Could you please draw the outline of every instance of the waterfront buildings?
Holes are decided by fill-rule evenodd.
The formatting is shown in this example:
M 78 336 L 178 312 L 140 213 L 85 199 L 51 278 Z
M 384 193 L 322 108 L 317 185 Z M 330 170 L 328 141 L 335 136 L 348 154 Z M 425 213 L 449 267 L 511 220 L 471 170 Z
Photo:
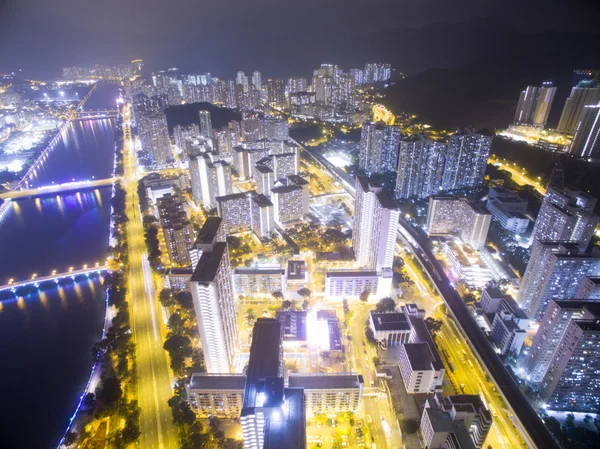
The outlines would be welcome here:
M 539 321 L 544 314 L 551 298 L 572 298 L 577 290 L 584 277 L 597 277 L 600 273 L 600 257 L 590 253 L 581 253 L 578 244 L 571 242 L 560 242 L 535 240 L 532 247 L 530 259 L 520 285 L 517 301 L 529 318 Z
M 552 103 L 557 89 L 549 82 L 545 82 L 540 86 L 528 86 L 520 95 L 513 123 L 517 125 L 526 125 L 543 128 L 546 124 Z
M 437 195 L 430 197 L 427 218 L 427 231 L 428 235 L 439 235 L 457 234 L 466 243 L 477 249 L 483 247 L 485 243 L 491 222 L 491 214 L 482 206 L 467 199 L 449 195 Z
M 593 214 L 597 201 L 594 197 L 577 189 L 569 188 L 562 190 L 551 186 L 547 191 L 539 211 L 535 224 L 531 240 L 552 241 L 567 241 L 577 243 L 581 251 L 585 251 L 588 246 L 600 218 Z
M 227 243 L 219 240 L 222 236 L 220 229 L 221 219 L 213 217 L 205 223 L 195 244 L 195 248 L 199 254 L 198 261 L 194 269 L 190 284 L 206 368 L 208 373 L 228 373 L 233 371 L 233 362 L 236 349 L 238 330 Z
M 170 260 L 173 265 L 185 267 L 191 264 L 189 253 L 194 237 L 193 229 L 185 211 L 183 198 L 178 195 L 165 194 L 157 200 L 157 206 L 161 228 L 162 229 Z
M 395 202 L 387 192 L 381 187 L 371 184 L 365 176 L 357 176 L 355 210 L 353 226 L 353 239 L 352 244 L 358 266 L 362 268 L 379 270 L 392 267 L 398 225 L 399 210 Z

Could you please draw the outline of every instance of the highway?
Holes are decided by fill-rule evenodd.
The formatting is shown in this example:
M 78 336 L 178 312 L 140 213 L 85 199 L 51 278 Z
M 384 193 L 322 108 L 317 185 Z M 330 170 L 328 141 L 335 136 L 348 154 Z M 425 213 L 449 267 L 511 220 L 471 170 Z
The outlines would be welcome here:
M 8 199 L 29 198 L 67 192 L 88 190 L 106 186 L 111 186 L 120 178 L 106 178 L 106 179 L 83 181 L 78 181 L 61 184 L 47 186 L 20 190 L 16 190 L 0 193 L 0 199 Z
M 455 345 L 461 343 L 459 336 L 463 333 L 472 347 L 473 351 L 467 352 L 467 357 L 471 354 L 478 359 L 487 370 L 496 383 L 498 391 L 507 405 L 509 412 L 500 409 L 494 410 L 500 415 L 509 415 L 501 420 L 506 427 L 506 420 L 518 419 L 518 427 L 526 429 L 529 435 L 521 435 L 527 442 L 527 446 L 546 449 L 559 448 L 558 444 L 524 396 L 472 316 L 465 303 L 450 283 L 439 263 L 428 248 L 428 240 L 416 232 L 410 225 L 400 218 L 400 234 L 410 250 L 414 254 L 448 307 L 448 311 L 453 317 L 453 323 L 457 328 Z M 484 386 L 483 393 L 487 400 L 495 396 L 490 393 L 491 387 L 485 388 L 486 383 L 482 382 L 476 386 Z M 473 376 L 474 373 L 485 374 L 484 370 L 470 369 L 465 377 Z M 443 328 L 452 328 L 445 319 Z M 452 346 L 452 340 L 448 339 L 446 345 Z
M 540 183 L 525 175 L 524 171 L 520 171 L 516 164 L 511 164 L 508 162 L 501 162 L 492 156 L 488 159 L 488 163 L 498 166 L 501 169 L 509 172 L 516 183 L 520 185 L 527 185 L 531 186 L 542 196 L 546 194 L 546 190 Z
M 129 219 L 127 226 L 130 271 L 129 276 L 129 296 L 132 312 L 132 331 L 136 349 L 136 357 L 138 380 L 138 399 L 141 410 L 140 421 L 140 449 L 174 449 L 179 447 L 176 430 L 172 421 L 172 414 L 167 402 L 172 396 L 172 383 L 166 353 L 163 348 L 163 341 L 160 329 L 160 309 L 154 290 L 152 275 L 146 253 L 142 220 L 140 213 L 137 186 L 138 179 L 136 154 L 128 130 L 130 121 L 129 108 L 126 107 L 124 117 L 125 142 L 124 155 L 125 187 L 127 196 L 126 201 L 126 212 Z

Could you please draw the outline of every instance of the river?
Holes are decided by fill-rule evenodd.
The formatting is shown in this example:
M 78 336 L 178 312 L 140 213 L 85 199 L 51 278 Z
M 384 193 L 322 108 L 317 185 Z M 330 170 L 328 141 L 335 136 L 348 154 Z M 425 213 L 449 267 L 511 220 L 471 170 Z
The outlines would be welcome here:
M 17 298 L 8 293 L 0 293 L 0 396 L 2 404 L 0 415 L 0 446 L 5 449 L 46 449 L 55 448 L 65 429 L 88 379 L 92 365 L 91 345 L 101 338 L 105 309 L 105 295 L 98 278 L 56 287 L 52 286 Z M 40 276 L 49 274 L 52 270 L 65 271 L 69 268 L 103 261 L 107 255 L 111 189 L 107 187 L 81 193 L 16 201 L 0 225 L 0 284 L 4 284 L 11 278 L 22 280 L 36 273 Z M 33 175 L 32 184 L 36 186 L 75 180 L 108 178 L 112 175 L 114 144 L 115 119 L 75 121 L 66 128 L 44 165 Z M 117 85 L 100 85 L 93 93 L 83 109 L 114 109 L 118 92 Z

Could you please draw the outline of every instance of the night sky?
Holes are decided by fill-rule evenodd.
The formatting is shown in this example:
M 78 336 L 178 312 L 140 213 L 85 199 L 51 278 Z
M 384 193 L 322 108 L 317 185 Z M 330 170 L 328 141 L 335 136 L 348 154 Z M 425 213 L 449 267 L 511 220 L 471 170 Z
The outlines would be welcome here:
M 61 66 L 94 63 L 117 64 L 139 57 L 144 59 L 151 70 L 174 65 L 186 70 L 210 71 L 220 77 L 232 77 L 237 69 L 249 71 L 258 69 L 275 76 L 284 76 L 301 71 L 308 74 L 312 67 L 325 60 L 337 61 L 337 50 L 350 47 L 370 33 L 396 27 L 420 27 L 440 23 L 455 23 L 483 17 L 494 17 L 502 20 L 520 32 L 531 33 L 550 30 L 565 31 L 597 31 L 600 15 L 595 1 L 489 0 L 307 0 L 300 1 L 278 0 L 0 0 L 0 70 L 23 69 L 26 75 L 57 76 Z M 423 67 L 436 66 L 436 61 L 430 61 L 423 55 Z M 345 63 L 364 64 L 364 60 L 353 61 L 346 57 Z M 393 53 L 394 43 L 389 41 L 389 51 Z

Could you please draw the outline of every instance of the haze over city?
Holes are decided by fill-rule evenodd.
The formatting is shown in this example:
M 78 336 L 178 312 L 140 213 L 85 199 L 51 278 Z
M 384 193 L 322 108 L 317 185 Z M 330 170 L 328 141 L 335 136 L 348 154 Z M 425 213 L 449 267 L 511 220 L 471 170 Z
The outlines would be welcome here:
M 600 430 L 600 121 L 600 58 L 597 50 L 599 9 L 595 2 L 387 1 L 125 1 L 96 4 L 72 1 L 6 0 L 0 3 L 0 342 L 1 448 L 297 449 L 386 448 L 434 449 L 595 448 Z

